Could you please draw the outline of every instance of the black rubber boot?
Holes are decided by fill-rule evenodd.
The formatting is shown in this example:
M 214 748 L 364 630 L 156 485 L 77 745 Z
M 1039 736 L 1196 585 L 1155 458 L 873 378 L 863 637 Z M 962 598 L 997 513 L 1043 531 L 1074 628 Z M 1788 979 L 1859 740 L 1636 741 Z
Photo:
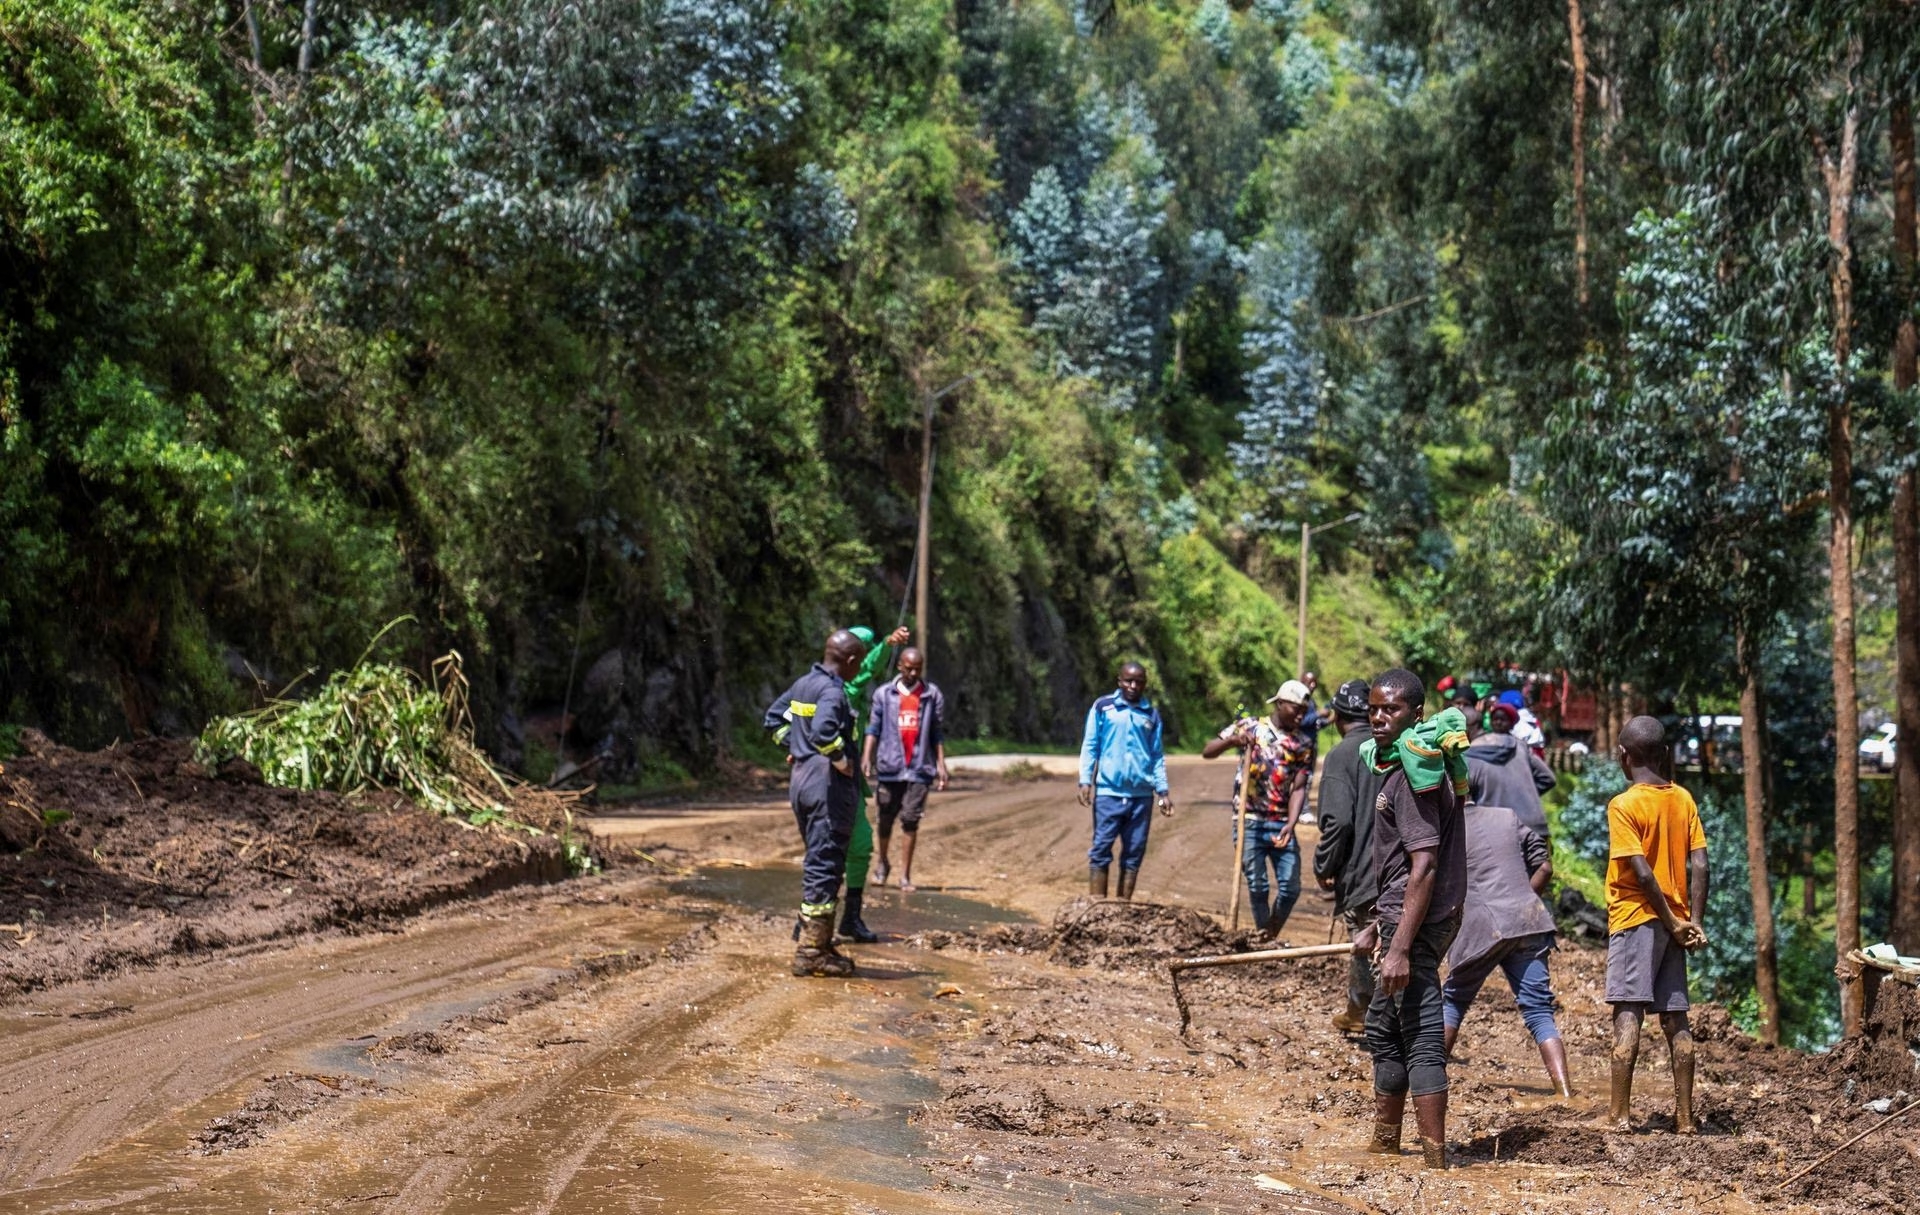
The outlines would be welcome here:
M 866 944 L 878 943 L 879 937 L 864 922 L 862 916 L 863 888 L 848 888 L 843 896 L 843 911 L 838 935 L 857 943 Z
M 1108 867 L 1089 866 L 1089 883 L 1088 892 L 1091 897 L 1098 898 L 1108 898 L 1109 884 L 1109 871 Z
M 833 946 L 833 917 L 830 906 L 825 914 L 817 916 L 802 916 L 801 942 L 795 953 L 792 965 L 792 974 L 797 977 L 850 977 L 856 972 L 853 961 L 835 950 Z
M 1119 876 L 1117 897 L 1123 900 L 1131 900 L 1133 895 L 1138 875 L 1138 870 L 1130 869 L 1122 869 Z

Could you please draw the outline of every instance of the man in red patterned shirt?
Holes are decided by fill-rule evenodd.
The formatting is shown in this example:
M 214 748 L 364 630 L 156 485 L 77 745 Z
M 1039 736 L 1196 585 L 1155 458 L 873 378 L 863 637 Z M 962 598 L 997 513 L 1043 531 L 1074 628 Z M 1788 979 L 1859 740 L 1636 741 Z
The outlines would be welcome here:
M 1203 746 L 1203 756 L 1210 760 L 1233 748 L 1248 752 L 1247 789 L 1243 794 L 1236 779 L 1235 800 L 1245 820 L 1242 865 L 1257 930 L 1277 939 L 1300 894 L 1300 854 L 1295 830 L 1305 802 L 1315 760 L 1314 744 L 1300 727 L 1312 695 L 1303 682 L 1289 679 L 1268 702 L 1273 707 L 1269 718 L 1240 717 Z

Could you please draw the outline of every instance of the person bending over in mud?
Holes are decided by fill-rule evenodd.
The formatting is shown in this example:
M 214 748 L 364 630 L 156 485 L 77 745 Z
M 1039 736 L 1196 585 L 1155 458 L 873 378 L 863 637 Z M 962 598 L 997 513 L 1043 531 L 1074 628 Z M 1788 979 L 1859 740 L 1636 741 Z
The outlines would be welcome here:
M 1375 949 L 1376 987 L 1366 1015 L 1366 1042 L 1373 1059 L 1377 1123 L 1369 1151 L 1398 1154 L 1407 1097 L 1411 1092 L 1425 1165 L 1446 1168 L 1445 1123 L 1449 1088 L 1439 967 L 1459 928 L 1467 881 L 1462 803 L 1466 786 L 1464 717 L 1451 708 L 1423 723 L 1424 685 L 1413 672 L 1395 668 L 1375 678 L 1368 696 L 1373 749 L 1362 748 L 1363 761 L 1387 777 L 1375 805 L 1374 848 L 1380 883 L 1375 925 L 1355 940 L 1355 950 Z
M 790 766 L 790 801 L 805 848 L 799 941 L 791 968 L 794 976 L 852 976 L 855 964 L 833 947 L 835 903 L 845 866 L 858 798 L 853 761 L 857 727 L 845 690 L 845 681 L 857 671 L 866 648 L 850 631 L 840 630 L 828 636 L 822 660 L 802 676 L 768 708 L 762 723 L 787 748 Z
M 1116 692 L 1099 698 L 1088 711 L 1081 753 L 1078 801 L 1093 810 L 1093 840 L 1089 855 L 1089 894 L 1106 898 L 1113 847 L 1119 842 L 1121 867 L 1117 894 L 1120 899 L 1131 899 L 1149 837 L 1154 802 L 1164 816 L 1172 813 L 1163 747 L 1163 725 L 1160 713 L 1146 697 L 1148 677 L 1143 665 L 1129 661 L 1119 669 Z
M 1503 972 L 1530 1033 L 1534 1038 L 1556 1094 L 1571 1096 L 1565 1049 L 1555 1017 L 1549 962 L 1555 944 L 1556 924 L 1540 898 L 1553 874 L 1548 842 L 1509 807 L 1469 804 L 1464 811 L 1468 882 L 1460 929 L 1448 955 L 1449 969 L 1443 988 L 1447 1050 L 1450 1059 L 1459 1026 L 1485 982 L 1497 968 Z
M 1696 1129 L 1692 1106 L 1694 1043 L 1689 1029 L 1686 952 L 1706 945 L 1707 938 L 1699 921 L 1709 897 L 1707 843 L 1692 795 L 1664 776 L 1670 757 L 1662 724 L 1650 716 L 1636 716 L 1622 728 L 1615 756 L 1631 784 L 1608 804 L 1609 860 L 1607 879 L 1609 941 L 1605 998 L 1615 1014 L 1608 1126 L 1623 1131 L 1630 1129 L 1631 1088 L 1645 1013 L 1657 1012 L 1669 1046 L 1675 1089 L 1675 1131 L 1692 1135 Z

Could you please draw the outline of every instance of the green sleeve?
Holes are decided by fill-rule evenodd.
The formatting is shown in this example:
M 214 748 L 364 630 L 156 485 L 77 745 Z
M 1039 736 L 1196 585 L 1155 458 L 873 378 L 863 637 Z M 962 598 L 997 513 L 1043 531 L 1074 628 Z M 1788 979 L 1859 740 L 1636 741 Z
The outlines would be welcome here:
M 861 703 L 860 699 L 884 670 L 891 657 L 891 647 L 882 642 L 878 642 L 868 651 L 855 675 L 846 682 L 846 690 L 851 702 L 857 705 Z

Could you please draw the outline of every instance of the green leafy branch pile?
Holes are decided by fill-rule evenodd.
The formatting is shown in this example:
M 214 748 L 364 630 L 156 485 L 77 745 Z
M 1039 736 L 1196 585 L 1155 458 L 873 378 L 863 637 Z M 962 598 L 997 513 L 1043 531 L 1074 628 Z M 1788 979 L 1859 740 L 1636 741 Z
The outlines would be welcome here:
M 396 665 L 365 661 L 334 674 L 317 693 L 300 701 L 277 695 L 256 712 L 213 719 L 196 742 L 196 758 L 211 767 L 234 757 L 255 765 L 267 783 L 282 787 L 356 794 L 376 789 L 394 791 L 428 809 L 475 827 L 490 825 L 560 836 L 570 866 L 577 871 L 593 867 L 586 847 L 571 834 L 571 808 L 581 794 L 533 787 L 497 770 L 473 741 L 468 708 L 468 689 L 459 653 L 451 652 L 434 662 L 430 681 Z

